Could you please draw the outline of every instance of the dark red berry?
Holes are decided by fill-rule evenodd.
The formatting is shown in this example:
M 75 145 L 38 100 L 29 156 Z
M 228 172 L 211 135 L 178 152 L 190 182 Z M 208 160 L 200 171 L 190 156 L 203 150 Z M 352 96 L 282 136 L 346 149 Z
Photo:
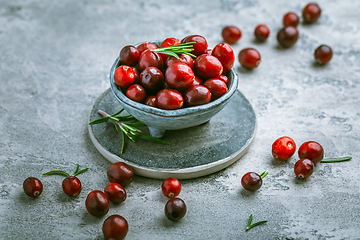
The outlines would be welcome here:
M 122 88 L 126 88 L 133 84 L 135 81 L 135 73 L 133 69 L 129 66 L 125 65 L 121 65 L 115 70 L 114 75 L 114 81 L 116 85 Z
M 195 61 L 194 64 L 194 70 L 195 74 L 201 78 L 206 79 L 219 77 L 218 76 L 223 73 L 223 67 L 220 61 L 215 57 L 210 55 L 205 54 L 201 54 L 203 55 L 198 56 Z
M 324 151 L 322 146 L 318 143 L 314 141 L 310 141 L 303 143 L 300 147 L 298 151 L 299 158 L 302 159 L 304 158 L 309 159 L 315 164 L 316 164 L 322 161 L 324 155 Z
M 156 102 L 156 96 L 152 96 L 154 95 L 150 96 L 146 98 L 144 103 L 149 106 L 153 107 L 157 107 Z
M 193 44 L 193 49 L 194 49 L 191 53 L 197 56 L 201 55 L 202 54 L 206 53 L 208 46 L 208 44 L 206 40 L 203 36 L 197 35 L 191 35 L 186 37 L 181 41 L 182 43 L 195 42 L 194 46 Z
M 140 75 L 140 81 L 141 85 L 145 87 L 147 90 L 155 92 L 159 91 L 159 90 L 164 88 L 165 81 L 164 76 L 164 74 L 158 68 L 154 67 L 148 67 L 144 69 Z
M 289 137 L 285 136 L 278 138 L 272 145 L 272 154 L 274 157 L 275 158 L 281 160 L 286 160 L 290 158 L 295 152 L 296 148 L 296 145 L 293 139 Z
M 123 217 L 119 215 L 110 215 L 104 222 L 102 227 L 102 231 L 105 239 L 108 240 L 122 240 L 126 237 L 128 230 L 128 224 L 127 220 Z
M 32 177 L 28 177 L 23 183 L 23 187 L 24 191 L 28 196 L 33 197 L 37 197 L 42 193 L 43 187 L 43 186 L 40 180 L 36 178 Z
M 283 25 L 286 26 L 290 26 L 297 27 L 297 26 L 299 23 L 299 18 L 297 14 L 293 12 L 288 12 L 288 13 L 284 15 L 283 20 Z
M 140 53 L 137 48 L 131 45 L 124 46 L 121 50 L 119 55 L 121 64 L 126 65 L 132 66 L 136 64 L 137 64 L 138 61 L 140 56 Z
M 228 85 L 229 81 L 228 77 L 224 75 L 219 75 L 217 78 L 225 82 L 226 85 Z
M 297 161 L 294 167 L 294 172 L 297 177 L 302 179 L 306 179 L 306 178 L 310 177 L 313 172 L 314 164 L 311 160 L 307 159 L 301 159 Z
M 243 176 L 241 180 L 241 185 L 242 183 L 243 188 L 249 191 L 257 191 L 262 185 L 262 179 L 259 174 L 258 174 L 254 172 L 248 172 Z
M 277 38 L 278 42 L 281 46 L 286 48 L 294 45 L 298 39 L 299 35 L 298 31 L 295 27 L 291 26 L 287 26 L 281 29 L 280 29 L 277 35 Z
M 140 54 L 146 50 L 148 49 L 151 50 L 157 49 L 157 46 L 154 44 L 150 42 L 144 41 L 146 42 L 144 42 L 139 45 L 138 46 L 137 48 L 140 53 Z
M 224 81 L 221 80 L 217 78 L 212 78 L 207 80 L 202 84 L 207 88 L 208 88 L 211 93 L 211 99 L 214 100 L 224 95 L 228 90 L 227 86 Z
M 177 63 L 179 64 L 173 64 L 168 67 L 165 72 L 165 81 L 166 83 L 169 87 L 180 91 L 185 90 L 191 86 L 193 82 L 195 76 L 193 71 L 187 64 L 181 63 Z
M 134 71 L 135 75 L 135 79 L 134 83 L 140 83 L 140 74 L 138 68 L 137 68 L 133 66 L 131 67 Z
M 181 41 L 179 39 L 173 38 L 166 38 L 159 46 L 159 48 L 161 48 L 177 45 L 181 44 Z M 163 59 L 164 63 L 166 62 L 169 56 L 169 55 L 164 54 L 160 54 Z
M 97 190 L 94 190 L 90 192 L 87 197 L 85 203 L 86 208 L 89 213 L 94 216 L 104 216 L 109 210 L 110 205 L 109 200 L 106 194 L 101 191 Z
M 191 68 L 193 69 L 194 62 L 193 58 L 189 55 L 185 54 L 180 54 L 178 59 L 173 56 L 171 56 L 167 59 L 166 64 L 166 66 L 170 66 L 172 64 L 178 63 L 182 63 L 186 64 Z
M 234 26 L 227 26 L 223 28 L 222 32 L 222 36 L 225 42 L 230 43 L 228 44 L 233 44 L 235 43 L 241 38 L 242 34 L 241 30 L 238 27 Z
M 104 193 L 108 196 L 109 200 L 116 203 L 120 203 L 126 200 L 126 192 L 125 190 L 120 184 L 116 183 L 110 183 L 104 187 Z
M 225 73 L 229 71 L 233 66 L 235 61 L 235 57 L 233 49 L 231 48 L 229 44 L 225 43 L 219 43 L 214 47 L 212 52 L 212 56 L 216 57 L 221 63 L 223 67 L 223 72 Z
M 157 53 L 149 50 L 145 50 L 145 51 L 141 53 L 139 59 L 138 64 L 140 72 L 142 72 L 145 68 L 150 67 L 155 67 L 161 70 L 163 69 L 164 65 L 162 57 Z
M 210 102 L 211 98 L 211 94 L 210 90 L 206 87 L 201 85 L 195 85 L 186 90 L 186 91 L 184 94 L 184 99 L 186 106 L 196 106 L 205 104 Z
M 178 198 L 172 198 L 170 199 L 169 199 L 165 206 L 165 214 L 168 219 L 172 221 L 178 221 L 184 217 L 186 213 L 187 208 L 185 203 L 182 199 Z
M 156 96 L 156 104 L 159 108 L 167 110 L 173 110 L 181 108 L 183 106 L 184 100 L 181 94 L 181 93 L 176 90 L 172 89 L 163 89 L 158 92 Z
M 331 59 L 333 54 L 332 50 L 329 46 L 325 45 L 321 45 L 315 50 L 314 55 L 316 61 L 320 64 L 324 64 L 328 63 Z
M 109 181 L 111 182 L 115 182 L 119 184 L 124 187 L 128 186 L 133 180 L 134 176 L 134 173 L 131 167 L 127 164 L 123 162 L 118 162 L 111 164 L 107 169 L 107 176 Z
M 242 50 L 241 50 L 238 57 L 239 59 L 239 61 L 243 67 L 250 69 L 256 68 L 260 63 L 261 59 L 260 53 L 255 49 L 253 48 L 246 48 Z
M 202 80 L 202 79 L 195 75 L 194 80 L 192 86 L 197 85 L 201 85 L 203 81 Z
M 316 22 L 318 18 L 319 18 L 321 14 L 321 10 L 319 6 L 315 3 L 309 3 L 309 4 L 305 6 L 302 13 L 303 19 L 305 23 L 312 23 Z
M 73 197 L 78 196 L 80 193 L 82 189 L 81 181 L 76 177 L 74 176 L 69 176 L 64 179 L 62 183 L 62 188 L 63 190 L 68 196 Z
M 178 196 L 181 190 L 181 186 L 180 181 L 175 178 L 170 178 L 172 177 L 165 179 L 162 184 L 162 191 L 165 196 L 170 198 Z
M 126 92 L 126 96 L 130 99 L 137 102 L 141 102 L 145 99 L 146 95 L 146 92 L 144 88 L 139 84 L 133 84 L 128 88 Z
M 270 33 L 270 31 L 268 27 L 264 24 L 261 24 L 259 25 L 255 28 L 254 33 L 255 37 L 258 41 L 263 42 L 267 39 Z

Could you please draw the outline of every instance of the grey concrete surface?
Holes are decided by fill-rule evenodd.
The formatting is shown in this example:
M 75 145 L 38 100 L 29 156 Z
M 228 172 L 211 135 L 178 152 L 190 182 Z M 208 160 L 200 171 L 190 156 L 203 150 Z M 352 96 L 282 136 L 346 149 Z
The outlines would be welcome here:
M 106 217 L 116 213 L 125 217 L 129 223 L 128 239 L 359 239 L 360 199 L 359 153 L 360 139 L 360 32 L 359 1 L 318 0 L 323 11 L 320 20 L 312 25 L 299 24 L 300 39 L 290 50 L 278 47 L 275 36 L 282 23 L 282 15 L 291 10 L 299 14 L 307 2 L 279 0 L 271 1 L 199 0 L 95 1 L 0 0 L 0 239 L 102 239 L 101 226 Z M 182 191 L 179 196 L 186 202 L 188 211 L 185 217 L 178 223 L 169 222 L 164 215 L 165 198 L 160 191 L 161 181 L 136 176 L 133 183 L 127 187 L 128 199 L 122 204 L 112 205 L 108 214 L 100 218 L 89 216 L 84 205 L 87 193 L 94 189 L 102 190 L 107 183 L 106 170 L 109 162 L 98 153 L 88 136 L 87 120 L 94 102 L 109 86 L 108 77 L 111 65 L 124 45 L 170 37 L 181 38 L 192 33 L 206 36 L 211 48 L 222 41 L 220 33 L 223 26 L 232 24 L 241 28 L 244 37 L 232 47 L 236 53 L 246 47 L 254 47 L 260 51 L 262 59 L 259 67 L 252 71 L 244 70 L 237 61 L 235 66 L 240 79 L 239 88 L 252 104 L 257 115 L 258 124 L 257 135 L 248 153 L 237 162 L 226 169 L 212 175 L 182 182 Z M 326 157 L 352 155 L 353 159 L 349 162 L 317 165 L 311 178 L 303 182 L 294 177 L 293 168 L 297 155 L 285 162 L 275 161 L 271 156 L 271 143 L 283 134 L 292 137 L 299 147 L 304 141 L 315 140 L 323 145 Z M 91 170 L 79 176 L 83 184 L 83 191 L 78 198 L 70 198 L 61 191 L 62 176 L 40 176 L 44 172 L 55 169 L 62 169 L 72 173 L 77 163 Z M 270 171 L 261 189 L 253 194 L 243 190 L 240 183 L 241 176 L 249 171 L 261 172 Z M 23 193 L 22 182 L 29 176 L 37 177 L 44 183 L 44 191 L 38 199 L 31 199 Z M 327 66 L 314 65 L 313 51 L 320 44 L 330 44 L 335 54 Z M 253 30 L 258 23 L 266 23 L 272 32 L 267 42 L 260 44 L 253 40 Z M 250 214 L 254 214 L 254 221 L 269 220 L 265 224 L 244 232 Z

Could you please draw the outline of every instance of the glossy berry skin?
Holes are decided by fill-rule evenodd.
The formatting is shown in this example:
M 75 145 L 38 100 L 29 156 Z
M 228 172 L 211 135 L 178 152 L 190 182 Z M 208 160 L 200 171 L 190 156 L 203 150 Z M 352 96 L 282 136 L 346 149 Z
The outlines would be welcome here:
M 62 188 L 65 193 L 69 196 L 71 197 L 75 197 L 79 195 L 82 189 L 81 181 L 76 177 L 75 176 L 71 176 L 65 178 L 62 183 Z
M 233 66 L 235 61 L 235 55 L 233 50 L 228 43 L 219 43 L 214 47 L 212 52 L 212 56 L 216 57 L 221 63 L 223 67 L 223 72 L 225 73 L 229 71 Z
M 180 54 L 178 59 L 172 56 L 169 57 L 166 62 L 166 66 L 169 66 L 176 63 L 182 63 L 187 64 L 192 70 L 193 68 L 194 62 L 193 58 L 189 55 L 185 54 Z
M 125 65 L 121 65 L 115 70 L 114 75 L 114 80 L 115 84 L 121 88 L 126 88 L 133 84 L 135 81 L 135 73 L 133 69 L 129 66 Z
M 119 215 L 110 215 L 104 222 L 102 227 L 102 231 L 105 239 L 108 240 L 122 240 L 126 237 L 128 230 L 128 224 L 127 220 L 123 217 Z
M 290 26 L 297 27 L 299 23 L 299 18 L 297 14 L 293 12 L 288 12 L 288 13 L 284 15 L 283 20 L 283 25 L 286 26 Z
M 219 75 L 217 78 L 225 82 L 226 85 L 228 85 L 229 81 L 228 77 L 224 75 Z
M 135 75 L 135 79 L 134 83 L 140 83 L 140 74 L 138 68 L 137 68 L 133 66 L 131 67 L 134 71 Z
M 293 46 L 296 42 L 298 39 L 299 35 L 298 31 L 295 27 L 291 26 L 287 26 L 281 29 L 280 29 L 277 35 L 277 40 L 279 44 L 283 47 L 287 48 Z
M 140 56 L 140 53 L 137 48 L 131 45 L 127 45 L 121 49 L 119 56 L 121 64 L 126 65 L 132 66 L 136 64 L 137 64 L 138 61 Z
M 241 30 L 238 27 L 234 26 L 227 26 L 223 28 L 222 32 L 222 36 L 225 42 L 230 43 L 228 44 L 233 44 L 235 43 L 241 38 L 242 34 Z
M 186 213 L 187 209 L 185 202 L 181 199 L 176 197 L 174 198 L 169 199 L 165 206 L 165 214 L 168 219 L 172 221 L 178 221 L 184 217 Z
M 141 53 L 140 54 L 146 50 L 149 50 L 147 49 L 152 50 L 157 49 L 157 46 L 154 44 L 150 42 L 144 41 L 146 42 L 144 42 L 137 46 L 137 50 Z
M 268 37 L 270 33 L 270 31 L 268 27 L 264 24 L 261 24 L 257 26 L 254 31 L 254 35 L 257 40 L 261 42 L 267 41 L 266 40 Z
M 333 54 L 332 50 L 329 46 L 325 45 L 321 45 L 315 50 L 314 55 L 315 60 L 320 64 L 324 64 L 328 63 L 331 59 Z
M 262 185 L 262 179 L 259 174 L 258 174 L 254 172 L 248 172 L 243 176 L 241 180 L 241 185 L 242 183 L 243 188 L 249 191 L 257 191 Z
M 211 93 L 211 99 L 214 100 L 215 100 L 224 95 L 228 90 L 227 86 L 224 81 L 221 80 L 217 78 L 213 78 L 205 81 L 203 84 L 206 88 L 208 88 Z
M 318 143 L 314 141 L 309 141 L 304 143 L 299 147 L 298 154 L 300 159 L 307 158 L 305 159 L 310 159 L 315 164 L 316 164 L 322 161 L 324 155 L 324 151 L 322 146 Z
M 166 38 L 159 46 L 159 48 L 161 48 L 177 45 L 181 44 L 181 41 L 179 39 L 173 38 Z M 164 54 L 160 54 L 163 59 L 164 63 L 165 63 L 169 56 L 169 55 Z
M 202 79 L 195 75 L 194 80 L 192 86 L 197 85 L 201 85 L 203 83 Z
M 110 183 L 104 187 L 104 193 L 108 196 L 109 200 L 116 203 L 120 203 L 125 201 L 127 195 L 125 190 L 120 184 L 116 183 Z
M 162 184 L 162 191 L 165 196 L 169 198 L 172 198 L 178 196 L 181 190 L 181 186 L 180 181 L 175 178 L 170 178 L 172 177 L 165 179 Z
M 161 70 L 163 69 L 164 65 L 162 57 L 158 53 L 150 51 L 151 50 L 145 50 L 145 51 L 141 53 L 139 59 L 138 64 L 140 72 L 142 72 L 145 68 L 150 67 L 155 67 Z
M 293 139 L 289 137 L 285 136 L 278 138 L 272 145 L 272 153 L 273 157 L 279 160 L 286 160 L 288 159 L 295 153 L 296 149 L 296 145 Z
M 149 96 L 146 98 L 144 103 L 149 106 L 154 107 L 158 108 L 157 107 L 156 102 L 156 96 L 152 95 L 153 96 Z
M 191 86 L 193 82 L 194 76 L 195 76 L 193 71 L 187 64 L 181 63 L 177 63 L 179 64 L 173 64 L 168 67 L 165 72 L 165 81 L 166 83 L 169 87 L 180 91 L 185 90 Z
M 104 216 L 109 211 L 110 203 L 108 198 L 106 194 L 101 191 L 97 190 L 92 190 L 88 195 L 85 201 L 85 205 L 87 210 L 91 215 L 96 216 Z
M 314 167 L 314 163 L 310 160 L 305 158 L 306 159 L 301 159 L 297 161 L 294 167 L 294 172 L 297 177 L 302 179 L 306 179 L 306 178 L 310 177 L 313 172 Z
M 146 96 L 146 92 L 144 88 L 139 84 L 133 84 L 128 88 L 126 92 L 126 96 L 130 99 L 137 102 L 143 102 Z
M 238 57 L 240 64 L 244 67 L 250 69 L 256 68 L 260 63 L 261 59 L 260 53 L 255 49 L 253 48 L 246 48 L 242 50 L 241 50 Z
M 305 23 L 313 23 L 317 21 L 321 14 L 321 10 L 319 6 L 315 3 L 310 3 L 304 7 L 302 14 L 303 19 Z
M 206 87 L 201 85 L 195 85 L 186 90 L 186 91 L 184 94 L 184 99 L 186 106 L 192 107 L 190 106 L 196 106 L 206 104 L 210 102 L 211 98 L 211 94 L 210 90 Z
M 194 71 L 196 75 L 203 79 L 215 78 L 222 74 L 223 72 L 223 67 L 220 61 L 215 57 L 210 55 L 205 54 L 201 54 L 203 55 L 198 56 L 195 61 L 194 64 Z
M 26 194 L 27 195 L 31 197 L 37 197 L 42 193 L 43 187 L 43 186 L 40 180 L 34 177 L 28 177 L 28 178 L 24 180 L 23 185 L 23 189 Z
M 159 90 L 164 88 L 165 84 L 165 80 L 164 75 L 158 68 L 154 67 L 148 67 L 144 69 L 140 75 L 140 84 L 147 90 L 155 92 L 159 91 Z
M 159 108 L 167 110 L 174 110 L 178 109 L 182 107 L 184 103 L 184 100 L 180 92 L 176 90 L 172 89 L 163 89 L 158 92 L 156 96 L 156 104 Z
M 182 43 L 195 42 L 194 46 L 193 44 L 193 49 L 194 49 L 191 53 L 197 56 L 198 56 L 207 52 L 208 44 L 206 40 L 203 36 L 199 35 L 191 35 L 186 37 L 181 41 Z
M 134 173 L 132 168 L 127 164 L 123 162 L 118 162 L 111 164 L 107 169 L 107 177 L 110 182 L 114 182 L 119 184 L 124 187 L 128 186 L 133 180 L 134 176 Z

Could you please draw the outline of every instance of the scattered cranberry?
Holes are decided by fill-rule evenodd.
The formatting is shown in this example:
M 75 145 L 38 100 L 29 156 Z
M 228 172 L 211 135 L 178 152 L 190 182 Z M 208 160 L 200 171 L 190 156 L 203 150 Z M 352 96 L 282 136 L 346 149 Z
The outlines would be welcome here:
M 161 48 L 177 45 L 181 44 L 181 41 L 179 39 L 173 38 L 166 38 L 159 46 L 159 48 Z M 164 63 L 165 63 L 169 56 L 169 55 L 164 54 L 160 54 L 163 59 Z
M 297 14 L 293 12 L 288 12 L 288 13 L 284 15 L 283 20 L 283 25 L 286 26 L 290 26 L 297 27 L 297 26 L 299 23 L 299 18 Z
M 104 222 L 102 228 L 103 234 L 105 239 L 108 240 L 122 240 L 126 237 L 128 230 L 128 223 L 125 218 L 119 215 L 110 215 Z
M 184 100 L 181 94 L 181 93 L 176 90 L 172 89 L 163 89 L 158 92 L 156 96 L 156 104 L 159 108 L 167 110 L 175 110 L 180 108 L 183 106 Z
M 62 183 L 62 188 L 65 193 L 69 196 L 71 197 L 75 197 L 79 195 L 81 193 L 82 187 L 81 182 L 77 177 L 73 176 L 69 176 L 64 179 Z
M 178 198 L 172 198 L 170 199 L 169 199 L 165 206 L 165 214 L 168 219 L 172 221 L 178 221 L 184 217 L 186 213 L 187 208 L 185 203 L 182 199 Z
M 111 182 L 115 182 L 119 184 L 124 187 L 125 187 L 130 184 L 133 180 L 134 176 L 134 173 L 131 167 L 127 164 L 123 162 L 118 162 L 111 164 L 107 169 L 107 176 L 109 181 Z
M 321 14 L 321 10 L 319 6 L 315 3 L 310 3 L 304 7 L 302 14 L 303 18 L 303 19 L 305 23 L 312 23 L 316 22 L 318 18 L 319 18 Z
M 138 61 L 140 56 L 140 51 L 139 53 L 138 49 L 131 45 L 128 45 L 122 48 L 119 55 L 121 64 L 126 65 L 133 66 L 133 65 L 137 64 Z
M 130 99 L 137 102 L 141 102 L 145 99 L 146 95 L 146 92 L 144 88 L 139 84 L 133 84 L 128 88 L 126 92 L 126 96 Z
M 197 56 L 198 56 L 207 52 L 208 44 L 206 40 L 203 36 L 197 35 L 191 35 L 186 37 L 180 42 L 184 43 L 195 42 L 194 46 L 193 44 L 193 49 L 194 49 L 191 53 Z
M 146 42 L 144 42 L 139 45 L 138 46 L 137 48 L 140 53 L 140 54 L 146 50 L 149 50 L 147 49 L 152 50 L 157 49 L 157 46 L 154 44 L 150 42 L 144 41 Z
M 299 35 L 298 31 L 295 27 L 291 26 L 287 26 L 278 31 L 277 38 L 278 42 L 281 46 L 286 48 L 294 45 L 298 39 Z
M 261 59 L 260 53 L 255 49 L 253 48 L 246 48 L 242 50 L 241 50 L 239 54 L 239 61 L 243 67 L 250 69 L 256 68 L 260 63 Z
M 228 85 L 229 81 L 228 77 L 224 75 L 219 75 L 217 78 L 225 82 L 226 85 Z
M 238 27 L 234 26 L 227 26 L 223 28 L 222 32 L 222 36 L 225 42 L 230 43 L 228 44 L 233 44 L 237 42 L 241 37 L 242 35 L 241 31 Z
M 159 90 L 164 88 L 165 81 L 163 73 L 158 68 L 154 67 L 148 67 L 144 69 L 140 75 L 140 81 L 141 85 L 147 89 L 147 90 L 155 92 L 159 91 Z
M 126 192 L 125 190 L 120 184 L 116 183 L 110 183 L 104 187 L 104 193 L 108 196 L 109 200 L 116 203 L 120 203 L 126 200 Z
M 316 61 L 320 64 L 324 64 L 328 63 L 331 59 L 333 54 L 332 51 L 332 50 L 329 46 L 325 45 L 321 45 L 315 50 L 314 55 Z
M 229 71 L 233 66 L 235 61 L 235 57 L 233 49 L 231 48 L 229 44 L 225 43 L 219 43 L 214 47 L 212 52 L 212 56 L 216 57 L 221 63 L 223 67 L 223 72 L 225 73 Z
M 307 158 L 305 159 L 310 159 L 315 164 L 319 163 L 323 159 L 324 153 L 323 147 L 318 143 L 314 141 L 310 141 L 303 143 L 300 147 L 298 151 L 299 158 L 302 159 Z
M 101 191 L 97 190 L 94 190 L 90 192 L 87 197 L 85 203 L 86 208 L 89 213 L 94 216 L 104 216 L 109 210 L 110 205 L 109 200 L 106 194 Z
M 298 178 L 305 179 L 309 177 L 310 177 L 313 172 L 314 164 L 311 160 L 307 159 L 301 159 L 297 161 L 294 167 L 294 170 L 295 174 Z
M 241 180 L 241 185 L 242 183 L 243 188 L 249 191 L 257 191 L 262 185 L 262 179 L 266 176 L 268 172 L 266 171 L 260 174 L 260 175 L 254 172 L 249 172 L 244 175 Z
M 221 80 L 217 78 L 212 78 L 207 80 L 206 80 L 203 85 L 208 88 L 211 93 L 211 99 L 214 100 L 224 95 L 228 90 L 227 86 L 224 81 Z
M 205 54 L 201 54 L 203 55 L 198 56 L 195 61 L 194 64 L 194 70 L 195 74 L 204 79 L 215 78 L 219 76 L 223 71 L 223 67 L 221 63 L 216 57 Z
M 289 137 L 285 136 L 279 138 L 273 143 L 272 148 L 272 154 L 274 157 L 275 158 L 281 160 L 286 160 L 290 158 L 295 152 L 296 148 L 296 145 L 293 139 Z
M 196 106 L 205 104 L 210 102 L 211 98 L 211 94 L 210 90 L 206 87 L 201 85 L 195 85 L 186 90 L 186 91 L 184 94 L 184 99 L 186 106 Z
M 181 186 L 180 181 L 175 178 L 170 177 L 170 178 L 165 179 L 162 184 L 162 191 L 165 196 L 170 198 L 178 196 L 181 190 Z
M 157 53 L 149 50 L 145 50 L 145 51 L 141 53 L 139 59 L 138 64 L 140 72 L 142 72 L 145 68 L 150 67 L 155 67 L 161 70 L 163 69 L 164 65 L 162 57 Z
M 157 107 L 156 102 L 156 96 L 152 96 L 154 95 L 147 97 L 145 100 L 145 104 L 152 107 Z
M 37 197 L 42 193 L 43 187 L 43 186 L 40 180 L 34 177 L 28 177 L 23 183 L 23 187 L 24 191 L 28 196 L 33 197 Z
M 258 41 L 263 42 L 267 39 L 270 33 L 270 31 L 268 27 L 264 24 L 261 24 L 259 25 L 255 28 L 254 33 L 255 37 Z
M 178 59 L 173 56 L 171 56 L 167 59 L 166 64 L 166 66 L 170 66 L 172 64 L 178 63 L 182 63 L 186 64 L 191 68 L 193 69 L 194 62 L 193 58 L 189 55 L 185 54 L 180 54 Z
M 193 71 L 187 64 L 181 63 L 177 63 L 179 64 L 173 64 L 168 67 L 165 72 L 165 81 L 166 83 L 169 87 L 180 91 L 185 90 L 191 86 L 193 82 L 195 76 Z
M 114 75 L 114 81 L 116 85 L 122 88 L 126 88 L 133 84 L 135 81 L 135 74 L 134 70 L 130 67 L 126 65 L 121 65 L 115 70 Z

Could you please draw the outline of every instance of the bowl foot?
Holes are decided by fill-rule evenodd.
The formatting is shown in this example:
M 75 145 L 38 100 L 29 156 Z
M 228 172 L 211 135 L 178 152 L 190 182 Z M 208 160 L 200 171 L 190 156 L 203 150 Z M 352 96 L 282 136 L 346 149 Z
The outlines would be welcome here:
M 152 136 L 150 137 L 158 138 L 162 138 L 165 132 L 165 130 L 151 127 L 148 127 L 150 135 Z

